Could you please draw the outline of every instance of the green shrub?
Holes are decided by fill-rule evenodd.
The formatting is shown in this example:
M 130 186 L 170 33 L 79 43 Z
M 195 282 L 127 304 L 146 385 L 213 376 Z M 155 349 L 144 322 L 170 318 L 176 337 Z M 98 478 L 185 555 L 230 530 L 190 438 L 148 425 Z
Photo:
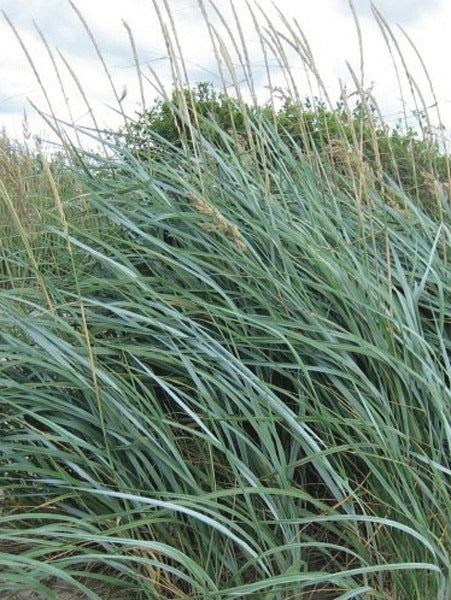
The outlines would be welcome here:
M 362 172 L 379 182 L 379 191 L 388 177 L 395 182 L 427 212 L 447 218 L 447 209 L 451 200 L 450 157 L 441 151 L 438 138 L 430 133 L 424 136 L 413 128 L 403 129 L 400 124 L 395 128 L 390 128 L 381 121 L 374 106 L 359 101 L 352 112 L 341 103 L 331 110 L 320 100 L 299 102 L 287 97 L 278 111 L 268 107 L 252 107 L 215 90 L 208 83 L 201 83 L 196 88 L 174 91 L 170 99 L 156 101 L 152 108 L 138 115 L 136 120 L 118 133 L 119 137 L 134 156 L 147 160 L 151 154 L 153 158 L 163 157 L 162 140 L 180 148 L 193 143 L 193 138 L 203 137 L 216 147 L 221 144 L 221 131 L 229 132 L 243 143 L 243 152 L 249 152 L 259 145 L 260 131 L 258 122 L 274 123 L 282 138 L 296 149 L 300 148 L 307 157 L 318 156 L 322 169 L 326 161 L 330 161 L 334 172 L 353 180 Z M 264 163 L 271 160 L 272 149 L 267 148 Z

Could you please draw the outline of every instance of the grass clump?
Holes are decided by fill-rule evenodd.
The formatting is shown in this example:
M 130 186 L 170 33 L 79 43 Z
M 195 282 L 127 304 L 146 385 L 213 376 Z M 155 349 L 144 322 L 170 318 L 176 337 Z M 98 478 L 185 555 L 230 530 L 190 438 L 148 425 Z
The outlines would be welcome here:
M 83 201 L 82 191 L 75 174 L 74 164 L 70 163 L 63 153 L 46 154 L 38 143 L 35 150 L 29 145 L 11 141 L 4 131 L 0 137 L 0 288 L 20 287 L 24 283 L 29 286 L 39 278 L 39 271 L 47 270 L 56 274 L 61 265 L 55 255 L 62 252 L 64 247 L 47 232 L 50 225 L 61 224 L 61 218 L 87 223 L 90 217 L 87 203 Z M 62 214 L 57 207 L 63 201 L 65 205 L 66 216 Z
M 28 243 L 31 278 L 20 282 L 12 276 L 0 295 L 1 461 L 0 582 L 5 594 L 34 589 L 50 599 L 57 593 L 51 581 L 60 580 L 87 597 L 237 599 L 447 599 L 450 591 L 450 291 L 450 232 L 442 210 L 429 211 L 398 185 L 391 172 L 367 180 L 351 161 L 342 171 L 318 146 L 297 144 L 268 111 L 255 111 L 251 119 L 242 104 L 243 132 L 224 127 L 213 117 L 187 111 L 175 100 L 167 105 L 183 120 L 187 135 L 179 144 L 159 133 L 149 132 L 153 150 L 144 157 L 113 137 L 101 140 L 109 156 L 90 156 L 77 149 L 77 184 L 88 207 L 89 220 L 75 218 L 73 201 L 52 185 L 54 209 L 49 208 L 45 243 L 55 249 L 52 269 Z M 45 170 L 49 182 L 56 181 L 50 169 Z
M 344 175 L 348 181 L 357 181 L 362 173 L 366 187 L 379 183 L 378 190 L 389 203 L 393 199 L 384 195 L 384 179 L 390 177 L 412 199 L 428 213 L 447 219 L 447 209 L 451 197 L 449 156 L 441 147 L 440 138 L 430 130 L 422 131 L 411 126 L 405 129 L 400 122 L 393 128 L 385 124 L 374 99 L 366 94 L 352 108 L 342 100 L 332 108 L 319 98 L 302 100 L 286 97 L 281 107 L 263 106 L 251 106 L 214 89 L 212 85 L 204 82 L 191 89 L 174 90 L 170 99 L 157 99 L 152 107 L 144 111 L 120 130 L 119 138 L 133 155 L 144 161 L 151 155 L 153 159 L 167 160 L 168 156 L 161 139 L 178 148 L 189 146 L 193 152 L 192 126 L 215 147 L 222 146 L 221 132 L 227 132 L 241 142 L 243 154 L 255 150 L 266 153 L 258 158 L 263 165 L 272 160 L 273 148 L 262 148 L 262 137 L 257 123 L 262 119 L 273 123 L 284 142 L 291 146 L 296 153 L 301 150 L 321 171 L 327 163 L 331 168 L 329 176 L 337 181 L 337 175 Z M 426 130 L 424 123 L 420 120 L 420 125 Z

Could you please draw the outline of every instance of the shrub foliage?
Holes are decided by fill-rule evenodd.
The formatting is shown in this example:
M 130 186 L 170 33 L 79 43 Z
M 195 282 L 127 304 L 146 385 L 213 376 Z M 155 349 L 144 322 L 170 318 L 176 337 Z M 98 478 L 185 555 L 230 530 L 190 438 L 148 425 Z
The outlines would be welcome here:
M 420 121 L 421 128 L 405 127 L 400 123 L 394 128 L 385 125 L 371 100 L 358 101 L 353 109 L 341 102 L 333 109 L 327 107 L 325 103 L 317 99 L 300 102 L 287 97 L 279 109 L 268 106 L 251 106 L 216 90 L 209 83 L 202 83 L 192 89 L 175 90 L 170 98 L 157 100 L 151 108 L 140 114 L 119 135 L 126 147 L 136 156 L 146 160 L 151 154 L 153 158 L 165 156 L 163 140 L 178 148 L 193 145 L 193 138 L 202 136 L 217 148 L 222 142 L 221 132 L 227 132 L 239 139 L 246 151 L 259 146 L 260 131 L 257 124 L 262 118 L 274 124 L 284 142 L 308 157 L 315 156 L 323 169 L 325 163 L 330 163 L 336 173 L 346 174 L 353 171 L 363 171 L 367 177 L 378 179 L 382 187 L 388 177 L 404 190 L 406 194 L 429 213 L 439 211 L 443 217 L 442 205 L 448 208 L 451 201 L 450 172 L 450 157 L 441 150 L 438 136 Z M 268 147 L 264 163 L 271 160 L 272 149 Z

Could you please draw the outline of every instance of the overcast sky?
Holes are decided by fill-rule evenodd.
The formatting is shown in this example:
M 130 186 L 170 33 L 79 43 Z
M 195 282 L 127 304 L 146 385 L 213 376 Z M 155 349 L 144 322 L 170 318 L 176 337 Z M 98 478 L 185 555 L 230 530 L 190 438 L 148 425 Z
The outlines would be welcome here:
M 114 128 L 122 122 L 111 85 L 87 33 L 68 0 L 0 0 L 0 6 L 16 28 L 32 60 L 56 114 L 61 119 L 87 125 L 91 124 L 88 108 L 76 86 L 81 85 L 101 127 Z M 143 108 L 128 34 L 123 19 L 131 27 L 143 73 L 146 102 L 150 106 L 154 94 L 152 69 L 166 86 L 171 86 L 168 53 L 152 0 L 73 0 L 88 24 L 103 55 L 118 95 L 127 87 L 127 93 L 121 105 L 128 116 Z M 276 0 L 275 4 L 289 21 L 295 18 L 310 43 L 318 70 L 333 100 L 338 99 L 340 79 L 352 93 L 353 87 L 346 60 L 359 75 L 360 64 L 357 33 L 348 0 Z M 426 64 L 435 87 L 445 126 L 451 127 L 451 81 L 449 65 L 451 54 L 451 0 L 380 0 L 376 4 L 394 30 L 400 25 L 414 42 Z M 2 48 L 0 55 L 0 126 L 5 126 L 10 135 L 22 138 L 25 107 L 30 134 L 48 136 L 45 124 L 30 107 L 28 98 L 45 112 L 49 111 L 39 83 L 19 43 L 5 19 L 0 16 Z M 386 117 L 392 122 L 401 115 L 402 99 L 413 109 L 406 85 L 403 97 L 396 82 L 396 74 L 383 36 L 370 10 L 370 0 L 353 0 L 363 34 L 365 87 L 371 87 Z M 198 0 L 166 0 L 175 22 L 190 82 L 209 81 L 219 84 L 218 69 L 207 28 L 200 12 Z M 263 57 L 257 33 L 243 0 L 234 0 L 241 31 L 248 47 L 249 58 L 260 101 L 269 100 Z M 398 38 L 406 58 L 409 70 L 417 80 L 428 104 L 433 104 L 433 99 L 418 60 L 399 32 Z M 295 80 L 302 93 L 308 94 L 304 67 L 300 57 L 286 49 Z M 262 9 L 280 31 L 287 32 L 270 0 L 258 0 L 250 4 Z M 215 2 L 235 32 L 234 39 L 239 39 L 228 0 Z M 210 15 L 231 54 L 233 63 L 238 63 L 227 34 L 210 8 Z M 285 80 L 277 69 L 275 59 L 270 56 L 272 84 L 285 88 Z M 51 57 L 34 24 L 34 22 L 45 37 Z M 56 75 L 51 56 L 57 66 L 61 83 Z M 164 0 L 156 1 L 164 14 Z M 164 15 L 165 21 L 170 28 L 170 19 Z M 258 21 L 264 26 L 262 15 Z

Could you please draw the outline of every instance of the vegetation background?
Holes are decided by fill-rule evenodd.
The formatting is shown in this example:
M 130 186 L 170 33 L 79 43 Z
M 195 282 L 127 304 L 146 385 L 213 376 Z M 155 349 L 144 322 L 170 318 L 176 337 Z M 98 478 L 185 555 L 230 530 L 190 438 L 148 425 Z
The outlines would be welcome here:
M 175 89 L 162 92 L 152 108 L 126 121 L 121 131 L 65 130 L 59 121 L 42 115 L 60 136 L 60 152 L 52 154 L 0 138 L 0 408 L 1 448 L 0 585 L 4 597 L 21 598 L 32 592 L 43 598 L 61 598 L 64 589 L 79 598 L 320 599 L 448 600 L 450 592 L 450 242 L 450 159 L 443 130 L 433 128 L 419 90 L 410 86 L 419 105 L 417 128 L 387 127 L 374 97 L 356 81 L 357 100 L 351 107 L 345 94 L 337 104 L 330 103 L 315 65 L 307 64 L 325 96 L 301 98 L 284 57 L 286 43 L 306 59 L 301 35 L 289 24 L 256 28 L 265 52 L 275 55 L 288 81 L 282 104 L 245 102 L 244 88 L 252 89 L 252 65 L 247 64 L 243 35 L 233 40 L 248 80 L 240 85 L 225 42 L 212 35 L 212 44 L 235 84 L 233 91 L 188 82 L 177 48 L 176 31 L 167 28 L 162 18 L 170 44 Z M 374 12 L 386 39 L 396 39 L 378 12 Z M 83 134 L 98 143 L 95 151 L 81 144 Z M 136 59 L 138 80 L 144 76 Z

